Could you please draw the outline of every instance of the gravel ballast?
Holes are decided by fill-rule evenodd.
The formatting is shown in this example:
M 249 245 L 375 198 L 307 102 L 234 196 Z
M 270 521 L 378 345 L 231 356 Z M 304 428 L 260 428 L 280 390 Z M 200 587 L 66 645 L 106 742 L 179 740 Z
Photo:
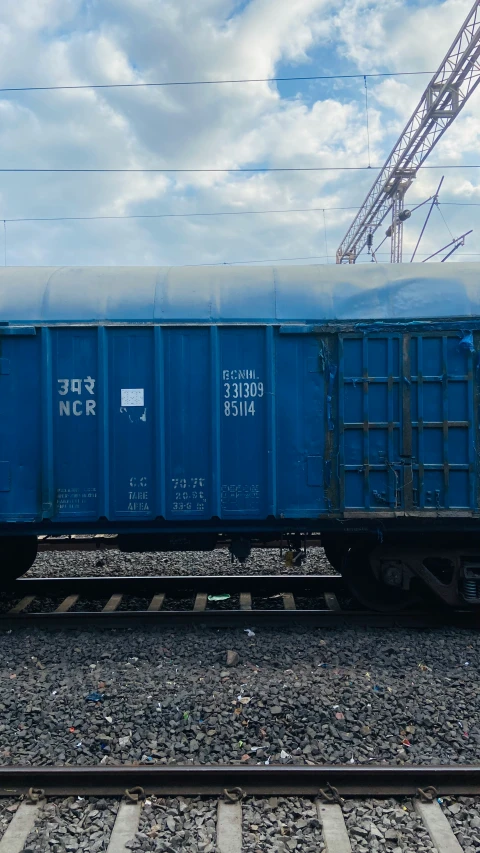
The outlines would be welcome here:
M 400 801 L 392 799 L 388 800 L 377 800 L 347 801 L 342 808 L 353 853 L 370 853 L 370 851 L 392 851 L 392 853 L 402 853 L 408 851 L 415 853 L 424 853 L 435 850 L 421 819 L 417 814 L 412 800 Z
M 163 853 L 175 850 L 191 853 L 214 853 L 216 846 L 216 832 L 217 800 L 203 801 L 199 798 L 172 798 L 164 799 L 151 797 L 147 800 L 142 810 L 138 832 L 132 841 L 127 843 L 128 849 L 135 853 Z
M 27 838 L 24 850 L 30 853 L 75 853 L 77 851 L 87 851 L 87 853 L 99 853 L 106 850 L 117 812 L 119 803 L 111 799 L 84 799 L 77 796 L 66 799 L 49 800 L 41 809 L 32 831 Z
M 478 639 L 475 632 L 451 628 L 419 631 L 367 629 L 269 629 L 256 626 L 252 612 L 253 637 L 243 630 L 179 629 L 160 630 L 139 627 L 127 629 L 53 631 L 23 628 L 0 633 L 0 762 L 6 764 L 94 764 L 102 762 L 211 763 L 366 763 L 370 762 L 439 764 L 478 762 L 480 742 L 479 700 L 480 696 Z M 238 652 L 238 664 L 226 668 L 228 650 Z M 100 701 L 88 700 L 93 692 L 100 694 Z
M 315 803 L 308 799 L 297 797 L 273 797 L 266 799 L 252 799 L 245 802 L 243 808 L 242 853 L 289 853 L 294 850 L 300 853 L 321 853 L 325 848 L 320 824 Z
M 300 574 L 335 574 L 335 571 L 328 562 L 322 548 L 308 548 L 306 560 L 298 567 L 287 567 L 281 558 L 279 549 L 255 548 L 244 565 L 236 561 L 232 562 L 227 549 L 222 548 L 209 552 L 179 552 L 159 553 L 153 552 L 123 553 L 115 549 L 96 551 L 55 551 L 39 552 L 33 565 L 24 577 L 98 576 L 119 575 L 131 576 L 198 575 L 240 575 L 253 574 L 257 575 Z
M 465 797 L 451 798 L 447 797 L 442 800 L 442 809 L 464 853 L 477 853 L 480 849 L 480 802 L 472 798 Z

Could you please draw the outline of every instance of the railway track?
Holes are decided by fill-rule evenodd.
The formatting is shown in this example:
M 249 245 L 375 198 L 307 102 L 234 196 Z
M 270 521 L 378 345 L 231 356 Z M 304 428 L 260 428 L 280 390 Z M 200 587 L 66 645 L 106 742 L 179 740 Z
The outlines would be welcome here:
M 216 807 L 215 850 L 219 853 L 242 853 L 243 806 L 248 807 L 248 797 L 308 797 L 315 811 L 327 853 L 351 853 L 350 833 L 358 830 L 351 820 L 345 821 L 346 802 L 371 798 L 413 798 L 414 809 L 438 853 L 461 853 L 462 849 L 440 804 L 445 796 L 478 796 L 480 792 L 480 766 L 391 767 L 379 766 L 185 766 L 120 766 L 84 767 L 52 766 L 40 768 L 0 767 L 0 797 L 14 798 L 19 805 L 0 842 L 0 853 L 22 853 L 27 838 L 41 821 L 46 802 L 52 797 L 122 797 L 108 842 L 108 853 L 125 853 L 139 828 L 143 808 L 157 798 L 202 796 L 212 798 Z M 171 840 L 175 839 L 175 820 L 169 826 Z M 77 799 L 77 809 L 82 807 Z M 294 844 L 286 849 L 296 849 Z
M 449 625 L 472 628 L 480 625 L 479 615 L 469 610 L 455 611 L 434 608 L 386 614 L 359 609 L 349 598 L 339 575 L 321 575 L 237 576 L 116 577 L 19 579 L 6 587 L 0 597 L 0 628 L 34 624 L 59 627 L 80 627 L 102 625 L 120 626 L 138 623 L 168 626 L 194 624 L 216 627 L 257 627 L 261 625 L 308 625 L 322 627 L 345 625 L 365 625 L 383 627 L 431 627 Z

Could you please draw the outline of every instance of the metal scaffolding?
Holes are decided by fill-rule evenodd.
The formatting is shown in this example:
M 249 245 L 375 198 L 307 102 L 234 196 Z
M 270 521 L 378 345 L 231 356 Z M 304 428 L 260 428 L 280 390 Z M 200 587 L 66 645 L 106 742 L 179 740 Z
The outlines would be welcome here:
M 369 234 L 373 234 L 391 210 L 393 210 L 391 230 L 391 262 L 401 262 L 403 233 L 405 194 L 416 176 L 418 170 L 443 134 L 453 122 L 473 92 L 480 82 L 480 0 L 476 0 L 471 10 L 440 67 L 429 83 L 417 107 L 389 156 L 337 251 L 336 263 L 354 263 L 367 242 Z

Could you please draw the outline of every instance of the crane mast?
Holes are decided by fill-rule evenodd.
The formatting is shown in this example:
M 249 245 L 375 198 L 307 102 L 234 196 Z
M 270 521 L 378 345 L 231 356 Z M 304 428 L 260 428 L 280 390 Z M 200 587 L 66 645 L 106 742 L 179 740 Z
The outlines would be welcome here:
M 382 223 L 388 213 L 392 211 L 391 235 L 391 262 L 397 263 L 402 261 L 403 224 L 407 213 L 404 209 L 405 194 L 415 178 L 418 170 L 443 134 L 456 118 L 467 101 L 480 82 L 480 0 L 476 0 L 471 10 L 441 65 L 430 81 L 418 105 L 390 154 L 338 249 L 336 255 L 336 263 L 354 263 L 366 244 L 369 234 L 373 234 Z

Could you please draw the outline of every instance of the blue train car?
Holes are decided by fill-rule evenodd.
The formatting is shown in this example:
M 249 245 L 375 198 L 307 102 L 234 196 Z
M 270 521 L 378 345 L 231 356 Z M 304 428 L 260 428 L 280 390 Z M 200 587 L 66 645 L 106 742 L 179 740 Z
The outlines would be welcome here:
M 104 268 L 16 268 L 0 270 L 0 536 L 3 577 L 21 572 L 32 563 L 39 533 L 117 532 L 124 549 L 212 548 L 220 536 L 229 541 L 233 554 L 243 558 L 253 543 L 284 537 L 299 554 L 303 535 L 320 533 L 332 563 L 337 564 L 360 599 L 385 607 L 411 601 L 419 578 L 449 604 L 480 601 L 478 416 L 480 329 L 480 284 L 477 264 L 448 264 L 266 267 Z

